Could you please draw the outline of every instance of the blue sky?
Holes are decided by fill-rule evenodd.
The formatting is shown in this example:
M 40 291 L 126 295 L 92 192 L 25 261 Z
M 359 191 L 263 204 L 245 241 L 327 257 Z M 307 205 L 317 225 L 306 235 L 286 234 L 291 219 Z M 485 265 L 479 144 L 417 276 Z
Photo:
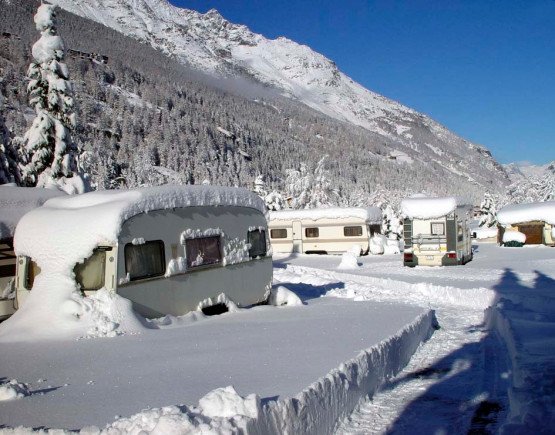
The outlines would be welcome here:
M 203 12 L 215 7 L 229 21 L 246 25 L 255 32 L 270 38 L 284 36 L 310 47 L 335 61 L 342 71 L 367 88 L 429 115 L 463 137 L 488 147 L 499 162 L 528 161 L 541 165 L 555 159 L 555 0 L 343 0 L 305 0 L 301 1 L 267 0 L 171 0 L 173 4 Z

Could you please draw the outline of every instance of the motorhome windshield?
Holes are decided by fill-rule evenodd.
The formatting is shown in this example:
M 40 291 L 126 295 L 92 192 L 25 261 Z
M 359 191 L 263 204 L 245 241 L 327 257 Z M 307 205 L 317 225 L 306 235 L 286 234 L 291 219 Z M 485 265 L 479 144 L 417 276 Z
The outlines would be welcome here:
M 96 248 L 93 252 L 93 254 L 82 263 L 76 264 L 74 270 L 76 281 L 82 290 L 97 290 L 103 287 L 105 282 L 105 276 L 106 254 L 107 249 L 103 248 Z

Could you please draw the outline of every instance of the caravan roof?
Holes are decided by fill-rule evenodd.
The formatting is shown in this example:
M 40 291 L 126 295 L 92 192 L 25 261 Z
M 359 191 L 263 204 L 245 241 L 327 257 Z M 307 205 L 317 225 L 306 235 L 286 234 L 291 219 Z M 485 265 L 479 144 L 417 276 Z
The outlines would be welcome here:
M 16 254 L 35 257 L 38 253 L 43 262 L 64 263 L 50 266 L 57 268 L 73 268 L 74 264 L 91 254 L 93 249 L 100 244 L 116 243 L 123 222 L 132 217 L 144 212 L 185 207 L 216 206 L 236 206 L 252 208 L 258 210 L 262 213 L 266 211 L 263 201 L 254 193 L 246 189 L 214 186 L 159 186 L 154 187 L 126 190 L 99 191 L 78 195 L 51 199 L 41 207 L 30 212 L 21 219 L 16 230 L 15 241 Z M 41 267 L 48 266 L 42 263 Z
M 555 201 L 547 201 L 545 202 L 534 203 L 514 204 L 508 205 L 499 210 L 497 214 L 498 222 L 502 225 L 509 225 L 533 221 L 542 221 L 555 226 Z
M 296 220 L 309 219 L 313 220 L 328 219 L 353 218 L 361 219 L 370 224 L 382 224 L 382 212 L 380 208 L 376 207 L 360 208 L 351 207 L 349 208 L 323 208 L 313 209 L 291 210 L 273 211 L 269 213 L 269 220 Z
M 471 207 L 464 199 L 456 197 L 438 197 L 434 198 L 430 197 L 419 197 L 405 198 L 401 203 L 401 211 L 402 215 L 410 219 L 433 219 L 445 216 L 448 214 L 453 212 L 457 207 L 466 206 Z

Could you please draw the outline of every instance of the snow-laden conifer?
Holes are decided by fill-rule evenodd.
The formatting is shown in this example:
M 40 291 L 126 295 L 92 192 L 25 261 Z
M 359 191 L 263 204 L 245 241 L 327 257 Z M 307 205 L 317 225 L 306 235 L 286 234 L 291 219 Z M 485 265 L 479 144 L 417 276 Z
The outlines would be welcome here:
M 5 124 L 3 112 L 4 97 L 0 94 L 0 184 L 14 183 L 18 184 L 20 181 L 20 177 L 17 162 L 17 155 L 10 142 L 10 137 L 9 132 Z
M 63 63 L 64 57 L 64 45 L 61 37 L 57 34 L 55 6 L 42 3 L 34 17 L 37 30 L 41 32 L 41 37 L 32 47 L 33 58 L 27 73 L 30 80 L 28 85 L 29 101 L 37 114 L 25 136 L 22 152 L 25 163 L 22 168 L 22 178 L 25 185 L 45 187 L 55 185 L 72 193 L 84 190 L 83 182 L 76 175 L 76 147 L 72 140 L 71 132 L 75 125 L 75 115 L 73 109 L 73 93 L 67 66 Z
M 480 206 L 480 214 L 481 214 L 479 226 L 484 227 L 490 228 L 497 224 L 497 205 L 495 199 L 491 194 L 486 192 Z

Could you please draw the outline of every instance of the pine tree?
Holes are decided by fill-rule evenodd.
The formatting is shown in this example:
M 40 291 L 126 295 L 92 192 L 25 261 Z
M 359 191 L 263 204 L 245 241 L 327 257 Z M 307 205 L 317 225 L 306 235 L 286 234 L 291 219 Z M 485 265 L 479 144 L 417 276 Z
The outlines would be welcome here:
M 20 178 L 19 169 L 17 163 L 17 155 L 10 142 L 10 137 L 9 132 L 5 124 L 3 113 L 3 97 L 0 93 L 0 184 L 14 183 L 19 184 L 20 182 Z
M 30 128 L 25 134 L 23 150 L 21 150 L 25 164 L 22 169 L 23 182 L 27 185 L 44 187 L 54 185 L 73 191 L 78 190 L 82 180 L 68 180 L 76 175 L 76 148 L 71 136 L 71 131 L 75 126 L 75 116 L 73 110 L 72 86 L 69 80 L 69 73 L 64 61 L 64 45 L 61 37 L 57 34 L 55 6 L 43 3 L 38 9 L 34 19 L 37 29 L 42 35 L 32 48 L 33 59 L 28 69 L 28 76 L 30 80 L 28 85 L 29 101 L 35 110 L 36 116 Z
M 480 206 L 480 210 L 481 216 L 479 224 L 480 228 L 484 226 L 488 228 L 492 227 L 497 224 L 497 207 L 495 199 L 491 194 L 486 192 L 484 195 L 484 198 Z

